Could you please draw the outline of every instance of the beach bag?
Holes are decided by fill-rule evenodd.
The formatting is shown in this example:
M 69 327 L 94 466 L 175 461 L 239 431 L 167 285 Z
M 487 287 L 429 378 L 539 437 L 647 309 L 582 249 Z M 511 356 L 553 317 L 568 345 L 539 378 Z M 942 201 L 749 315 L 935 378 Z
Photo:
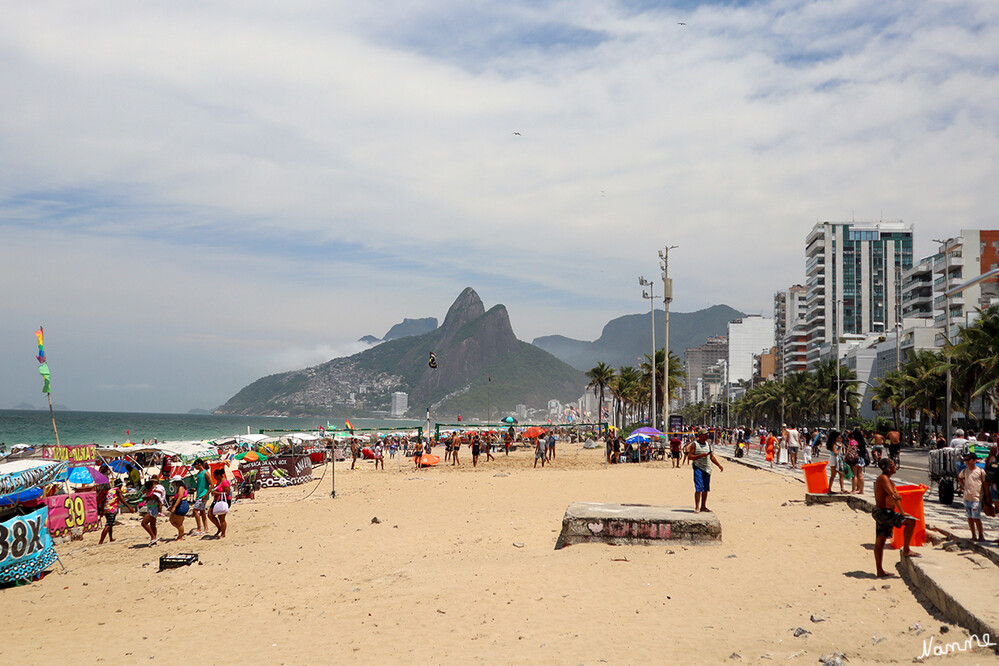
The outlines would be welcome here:
M 850 440 L 849 444 L 848 444 L 844 458 L 844 462 L 849 466 L 858 465 L 860 460 L 859 451 L 859 446 L 856 440 Z
M 229 504 L 226 502 L 222 500 L 215 502 L 212 508 L 212 515 L 223 515 L 228 513 L 229 509 Z

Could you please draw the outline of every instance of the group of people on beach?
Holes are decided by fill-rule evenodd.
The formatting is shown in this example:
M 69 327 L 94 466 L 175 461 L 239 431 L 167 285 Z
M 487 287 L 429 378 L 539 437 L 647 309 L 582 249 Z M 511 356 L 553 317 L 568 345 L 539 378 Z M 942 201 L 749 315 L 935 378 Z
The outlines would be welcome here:
M 111 469 L 105 464 L 98 470 L 108 478 L 108 482 L 96 486 L 98 511 L 106 520 L 98 543 L 102 545 L 106 537 L 110 543 L 115 541 L 113 531 L 120 511 L 143 513 L 141 525 L 150 538 L 149 547 L 159 542 L 157 520 L 162 514 L 177 531 L 177 542 L 187 536 L 208 536 L 209 523 L 215 527 L 213 538 L 225 538 L 227 530 L 227 518 L 232 502 L 232 491 L 224 467 L 218 467 L 210 472 L 208 464 L 202 459 L 196 460 L 193 465 L 195 471 L 190 489 L 184 479 L 171 479 L 175 459 L 165 456 L 159 472 L 141 484 L 136 500 L 130 501 L 124 492 L 122 479 L 111 480 Z M 185 519 L 193 512 L 196 528 L 185 534 Z

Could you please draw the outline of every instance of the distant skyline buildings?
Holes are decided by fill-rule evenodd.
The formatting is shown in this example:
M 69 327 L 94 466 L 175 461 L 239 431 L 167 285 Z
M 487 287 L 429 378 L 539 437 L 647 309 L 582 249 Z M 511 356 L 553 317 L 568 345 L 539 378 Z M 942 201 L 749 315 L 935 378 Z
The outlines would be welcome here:
M 774 344 L 775 332 L 774 319 L 757 315 L 749 315 L 730 322 L 728 326 L 728 373 L 727 380 L 729 384 L 735 384 L 741 381 L 751 380 L 754 374 L 754 357 L 770 352 Z

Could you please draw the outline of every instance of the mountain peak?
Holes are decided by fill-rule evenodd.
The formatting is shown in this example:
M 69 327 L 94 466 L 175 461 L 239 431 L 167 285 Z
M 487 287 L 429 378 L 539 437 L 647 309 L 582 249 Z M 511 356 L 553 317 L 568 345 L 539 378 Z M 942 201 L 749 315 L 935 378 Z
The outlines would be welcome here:
M 467 286 L 458 296 L 449 309 L 441 328 L 446 331 L 452 332 L 469 322 L 485 314 L 484 306 L 480 298 L 473 288 Z

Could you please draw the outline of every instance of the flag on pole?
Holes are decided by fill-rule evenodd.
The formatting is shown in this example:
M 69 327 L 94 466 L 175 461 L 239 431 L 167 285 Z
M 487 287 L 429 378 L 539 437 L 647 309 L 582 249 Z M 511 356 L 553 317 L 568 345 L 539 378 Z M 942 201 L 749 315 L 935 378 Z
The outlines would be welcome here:
M 42 363 L 39 367 L 39 374 L 43 377 L 44 383 L 42 393 L 49 394 L 51 393 L 50 386 L 50 372 L 47 363 Z
M 347 428 L 348 429 L 352 431 L 354 430 L 354 427 L 349 420 L 345 419 L 345 424 Z
M 44 349 L 44 332 L 42 326 L 35 332 L 38 344 L 38 353 L 36 358 L 39 363 L 39 372 L 44 381 L 42 392 L 46 394 L 50 394 L 50 371 L 46 361 Z

